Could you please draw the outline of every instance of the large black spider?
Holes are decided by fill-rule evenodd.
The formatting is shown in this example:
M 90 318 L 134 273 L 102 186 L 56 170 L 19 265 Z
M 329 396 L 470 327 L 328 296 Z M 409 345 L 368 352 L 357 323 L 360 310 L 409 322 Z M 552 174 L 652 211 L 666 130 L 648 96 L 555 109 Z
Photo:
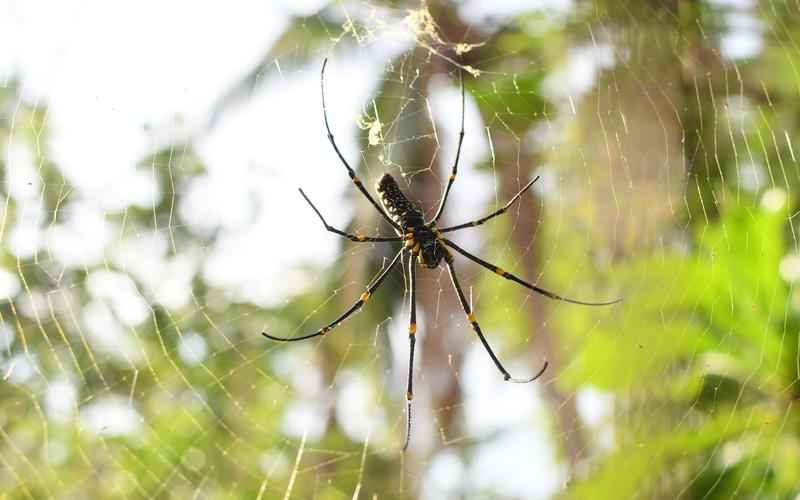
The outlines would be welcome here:
M 321 213 L 301 189 L 300 193 L 315 212 L 327 230 L 356 242 L 388 242 L 403 241 L 404 245 L 380 274 L 372 282 L 353 305 L 337 318 L 314 333 L 294 338 L 284 338 L 262 333 L 268 339 L 287 342 L 304 340 L 327 334 L 360 309 L 380 286 L 405 254 L 409 254 L 408 279 L 410 289 L 409 360 L 407 384 L 407 424 L 403 452 L 409 446 L 411 427 L 411 404 L 413 397 L 413 365 L 417 326 L 416 321 L 416 267 L 414 258 L 428 269 L 435 269 L 444 261 L 464 312 L 473 329 L 506 382 L 527 383 L 537 380 L 549 366 L 547 360 L 533 377 L 526 379 L 513 378 L 499 360 L 484 336 L 456 275 L 451 248 L 481 266 L 503 277 L 551 299 L 590 306 L 610 305 L 623 300 L 619 299 L 605 302 L 588 302 L 567 298 L 529 283 L 467 251 L 442 235 L 445 233 L 480 225 L 505 212 L 538 180 L 538 176 L 528 183 L 509 201 L 501 208 L 480 219 L 440 229 L 435 226 L 442 214 L 451 188 L 456 178 L 464 134 L 464 91 L 463 72 L 460 79 L 461 97 L 461 126 L 455 160 L 436 212 L 431 221 L 425 222 L 422 214 L 402 192 L 392 176 L 386 173 L 381 177 L 376 186 L 383 208 L 371 196 L 341 153 L 335 141 L 328 122 L 324 88 L 324 75 L 327 62 L 326 58 L 322 66 L 320 78 L 323 114 L 328 139 L 355 186 L 394 229 L 398 236 L 391 237 L 371 236 L 347 233 L 328 224 Z

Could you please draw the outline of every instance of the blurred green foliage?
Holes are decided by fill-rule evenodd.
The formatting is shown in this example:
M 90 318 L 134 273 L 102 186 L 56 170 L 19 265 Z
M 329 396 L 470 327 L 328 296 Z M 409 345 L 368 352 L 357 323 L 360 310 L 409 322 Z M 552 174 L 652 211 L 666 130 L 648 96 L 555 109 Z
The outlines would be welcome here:
M 790 302 L 790 291 L 777 272 L 787 250 L 784 235 L 788 212 L 785 192 L 777 188 L 764 193 L 761 204 L 747 196 L 723 208 L 720 220 L 696 229 L 691 246 L 670 250 L 626 264 L 613 274 L 624 282 L 628 291 L 622 322 L 604 322 L 581 346 L 575 362 L 565 371 L 567 382 L 577 387 L 585 381 L 618 395 L 617 448 L 609 454 L 590 478 L 575 485 L 568 498 L 622 498 L 666 496 L 664 491 L 708 498 L 756 497 L 794 498 L 800 476 L 794 459 L 785 464 L 775 459 L 776 449 L 789 456 L 798 451 L 797 414 L 798 345 L 797 322 Z

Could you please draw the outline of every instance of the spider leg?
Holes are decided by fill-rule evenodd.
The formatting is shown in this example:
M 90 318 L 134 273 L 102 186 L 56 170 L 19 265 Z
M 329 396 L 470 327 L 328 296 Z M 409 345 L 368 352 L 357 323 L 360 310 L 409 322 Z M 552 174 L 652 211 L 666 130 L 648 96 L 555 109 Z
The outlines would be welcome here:
M 299 189 L 300 193 L 306 201 L 316 213 L 319 218 L 322 222 L 326 230 L 342 236 L 356 242 L 381 242 L 400 241 L 401 237 L 379 237 L 365 236 L 358 233 L 354 234 L 348 233 L 329 225 L 326 221 L 321 213 L 302 190 L 303 189 Z
M 414 354 L 415 350 L 416 334 L 417 327 L 416 322 L 416 267 L 415 260 L 412 255 L 409 261 L 410 310 L 409 337 L 409 360 L 406 397 L 407 403 L 407 419 L 406 434 L 402 451 L 406 451 L 409 445 L 410 441 L 412 422 L 413 379 Z
M 505 381 L 517 383 L 528 383 L 536 380 L 542 375 L 548 366 L 548 362 L 546 360 L 541 369 L 533 377 L 526 379 L 521 379 L 513 378 L 504 367 L 495 354 L 485 338 L 460 285 L 457 278 L 453 264 L 453 260 L 451 256 L 445 261 L 453 284 L 462 307 L 472 327 L 475 332 L 494 363 L 503 376 Z
M 508 272 L 470 253 L 446 238 L 442 238 L 442 241 L 448 246 L 452 248 L 467 258 L 504 278 L 517 283 L 529 289 L 554 300 L 589 306 L 602 306 L 616 304 L 623 300 L 621 297 L 610 301 L 594 302 L 583 301 L 569 298 L 562 296 L 527 282 Z
M 506 212 L 539 178 L 539 176 L 537 176 L 524 187 L 509 201 L 501 208 L 482 218 L 461 224 L 441 229 L 439 231 L 443 233 L 481 225 L 491 219 Z
M 461 103 L 461 124 L 455 160 L 446 187 L 445 187 L 436 213 L 432 220 L 427 224 L 434 224 L 439 220 L 442 215 L 449 193 L 457 175 L 459 161 L 465 133 L 464 128 L 465 89 L 464 91 L 463 69 L 460 73 Z
M 272 340 L 286 342 L 303 340 L 319 336 L 323 336 L 338 326 L 363 306 L 374 292 L 379 288 L 391 271 L 399 261 L 404 249 L 401 249 L 395 256 L 388 266 L 386 267 L 353 305 L 332 322 L 318 330 L 317 332 L 299 337 L 289 338 L 278 337 L 262 332 L 263 336 Z
M 327 132 L 328 139 L 340 160 L 345 167 L 351 180 L 359 190 L 383 217 L 386 221 L 390 223 L 395 229 L 400 230 L 400 226 L 393 220 L 386 213 L 369 193 L 364 186 L 340 151 L 336 143 L 328 122 L 327 110 L 325 97 L 324 76 L 327 63 L 327 57 L 323 63 L 320 76 L 320 83 L 322 99 L 323 113 L 324 121 Z

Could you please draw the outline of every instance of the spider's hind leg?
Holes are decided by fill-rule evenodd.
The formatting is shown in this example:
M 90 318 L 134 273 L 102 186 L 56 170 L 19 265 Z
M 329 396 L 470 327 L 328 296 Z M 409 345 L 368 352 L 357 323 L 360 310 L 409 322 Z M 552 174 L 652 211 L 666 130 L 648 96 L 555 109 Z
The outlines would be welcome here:
M 347 238 L 355 242 L 386 242 L 399 241 L 402 239 L 398 236 L 392 237 L 384 237 L 366 236 L 356 232 L 356 234 L 347 233 L 328 224 L 326 220 L 321 213 L 301 188 L 299 192 L 314 211 L 323 224 L 326 230 Z
M 527 184 L 513 197 L 502 207 L 496 210 L 488 215 L 481 218 L 454 226 L 443 228 L 439 230 L 442 233 L 449 232 L 471 227 L 479 226 L 497 216 L 502 215 L 541 177 L 537 176 Z
M 461 123 L 455 159 L 452 168 L 451 173 L 444 189 L 436 213 L 428 224 L 435 224 L 442 216 L 449 193 L 456 178 L 458 171 L 458 166 L 462 148 L 465 132 L 464 122 L 465 108 L 465 96 L 463 70 L 460 70 L 460 77 L 461 103 Z
M 339 149 L 332 132 L 328 120 L 324 81 L 325 71 L 327 64 L 327 57 L 323 63 L 320 75 L 320 85 L 324 123 L 326 128 L 328 139 L 343 166 L 346 168 L 348 175 L 355 186 L 390 225 L 398 231 L 401 227 L 386 213 L 365 188 L 362 182 L 358 177 Z

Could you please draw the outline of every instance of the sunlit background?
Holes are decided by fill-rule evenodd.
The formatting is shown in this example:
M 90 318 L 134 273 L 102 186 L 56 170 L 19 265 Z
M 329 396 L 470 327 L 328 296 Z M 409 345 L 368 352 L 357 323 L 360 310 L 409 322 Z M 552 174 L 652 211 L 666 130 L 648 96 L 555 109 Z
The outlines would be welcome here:
M 800 177 L 794 146 L 800 138 L 800 12 L 796 3 L 776 0 L 412 2 L 134 2 L 6 0 L 0 4 L 0 483 L 0 498 L 732 498 L 800 498 L 799 341 L 800 297 L 792 286 L 800 278 L 795 189 Z M 490 343 L 515 377 L 533 376 L 547 360 L 544 377 L 529 385 L 506 384 L 467 322 L 445 269 L 419 269 L 414 415 L 409 451 L 403 453 L 410 283 L 396 269 L 362 311 L 323 338 L 294 343 L 270 342 L 260 332 L 288 338 L 312 333 L 347 309 L 394 256 L 399 244 L 351 242 L 327 231 L 296 189 L 302 187 L 330 224 L 354 233 L 392 235 L 392 230 L 354 188 L 325 135 L 319 73 L 326 57 L 327 111 L 338 145 L 369 190 L 388 171 L 430 218 L 455 160 L 462 111 L 458 77 L 465 76 L 465 133 L 456 182 L 440 227 L 477 219 L 500 207 L 536 175 L 540 178 L 512 209 L 482 226 L 452 234 L 458 244 L 529 281 L 565 296 L 594 302 L 625 297 L 617 306 L 589 307 L 548 300 L 457 256 L 456 269 Z

